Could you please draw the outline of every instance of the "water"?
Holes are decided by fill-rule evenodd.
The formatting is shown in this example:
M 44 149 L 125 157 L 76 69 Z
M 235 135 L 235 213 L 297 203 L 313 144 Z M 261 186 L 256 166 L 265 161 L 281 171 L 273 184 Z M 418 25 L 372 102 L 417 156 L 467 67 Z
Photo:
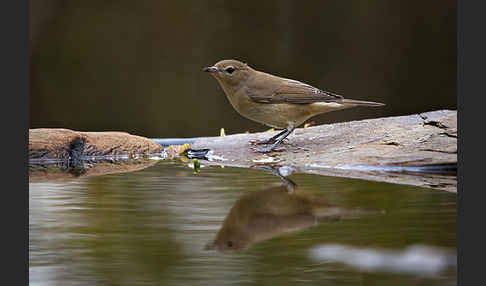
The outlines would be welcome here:
M 196 174 L 182 162 L 162 161 L 152 166 L 136 172 L 87 177 L 60 182 L 30 183 L 29 214 L 29 263 L 30 285 L 393 285 L 456 285 L 457 210 L 455 194 L 409 186 L 304 174 L 290 174 L 287 184 L 269 171 L 237 168 L 205 167 Z

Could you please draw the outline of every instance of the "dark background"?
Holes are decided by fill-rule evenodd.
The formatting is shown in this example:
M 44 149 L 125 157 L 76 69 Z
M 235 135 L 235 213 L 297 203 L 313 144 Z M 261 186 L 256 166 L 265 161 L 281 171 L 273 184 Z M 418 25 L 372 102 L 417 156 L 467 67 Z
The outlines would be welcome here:
M 89 1 L 31 0 L 30 5 L 30 128 L 52 127 L 86 131 L 120 130 L 148 137 L 189 137 L 219 135 L 219 128 L 224 127 L 227 133 L 258 132 L 269 128 L 241 117 L 233 110 L 215 79 L 200 70 L 222 59 L 235 58 L 246 62 L 255 69 L 298 80 L 342 95 L 347 98 L 383 102 L 388 105 L 382 108 L 356 108 L 324 114 L 313 118 L 318 124 L 368 118 L 399 115 L 442 109 L 456 109 L 456 1 L 357 1 L 199 1 Z

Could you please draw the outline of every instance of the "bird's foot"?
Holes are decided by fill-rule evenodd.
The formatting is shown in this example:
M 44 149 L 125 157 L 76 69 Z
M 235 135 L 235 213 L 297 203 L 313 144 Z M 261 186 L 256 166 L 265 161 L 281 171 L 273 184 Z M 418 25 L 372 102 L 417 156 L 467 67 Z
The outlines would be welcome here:
M 273 144 L 278 140 L 271 140 L 267 139 L 263 140 L 259 140 L 253 139 L 255 140 L 251 140 L 248 142 L 252 145 L 262 145 Z M 285 139 L 281 141 L 280 144 L 288 144 L 289 140 L 287 139 Z

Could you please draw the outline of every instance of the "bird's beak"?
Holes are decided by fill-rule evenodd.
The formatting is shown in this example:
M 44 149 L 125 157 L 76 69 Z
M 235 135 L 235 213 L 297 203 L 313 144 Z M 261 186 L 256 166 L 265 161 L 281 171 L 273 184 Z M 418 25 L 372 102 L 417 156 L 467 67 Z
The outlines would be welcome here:
M 203 68 L 204 73 L 205 72 L 214 73 L 219 71 L 217 67 L 213 66 L 209 66 L 211 67 L 207 67 Z

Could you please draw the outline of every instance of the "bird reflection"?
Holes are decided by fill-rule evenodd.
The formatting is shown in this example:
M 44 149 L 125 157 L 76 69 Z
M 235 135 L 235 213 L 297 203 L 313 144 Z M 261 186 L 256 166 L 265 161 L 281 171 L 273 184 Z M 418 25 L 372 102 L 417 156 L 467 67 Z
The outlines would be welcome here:
M 346 208 L 330 205 L 325 201 L 299 189 L 293 181 L 283 176 L 273 168 L 273 173 L 282 179 L 283 184 L 266 188 L 243 196 L 234 204 L 224 221 L 214 240 L 206 245 L 205 250 L 216 250 L 224 252 L 228 252 L 244 250 L 256 243 L 276 237 L 283 234 L 306 229 L 322 223 L 337 221 L 344 218 L 357 217 L 367 214 L 380 213 L 376 211 L 366 211 L 359 208 Z

